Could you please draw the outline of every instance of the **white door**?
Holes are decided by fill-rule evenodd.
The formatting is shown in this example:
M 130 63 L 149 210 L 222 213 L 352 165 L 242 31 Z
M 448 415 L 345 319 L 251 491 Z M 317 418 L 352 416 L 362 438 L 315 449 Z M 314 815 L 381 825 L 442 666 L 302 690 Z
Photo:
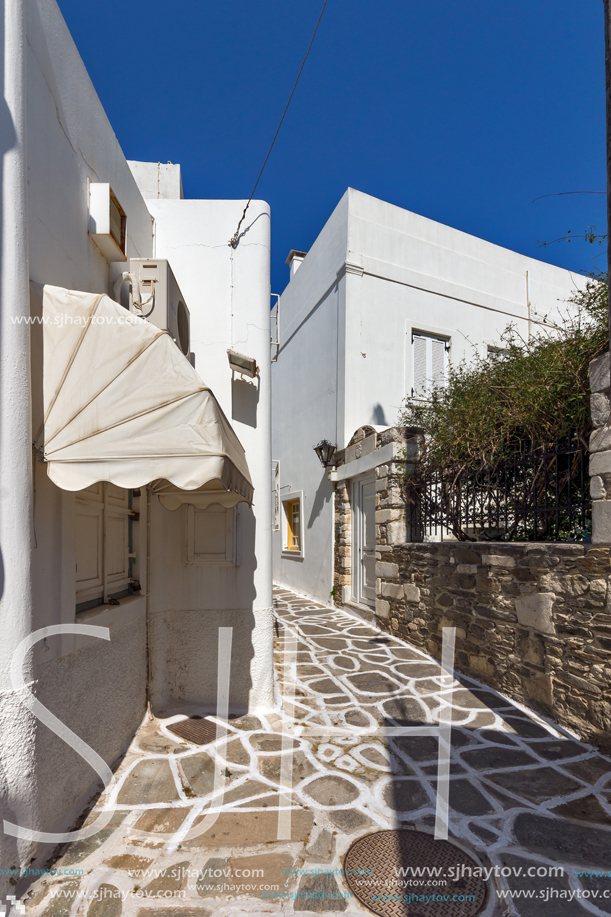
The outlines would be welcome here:
M 370 474 L 355 481 L 353 485 L 353 585 L 354 599 L 359 603 L 374 607 L 375 603 L 375 474 Z

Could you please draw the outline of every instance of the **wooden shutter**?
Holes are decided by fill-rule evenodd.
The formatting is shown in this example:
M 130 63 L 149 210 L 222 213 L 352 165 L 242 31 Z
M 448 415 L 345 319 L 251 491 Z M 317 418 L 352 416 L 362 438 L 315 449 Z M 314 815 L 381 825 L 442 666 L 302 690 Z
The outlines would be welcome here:
M 412 353 L 413 379 L 412 394 L 417 397 L 423 395 L 426 389 L 427 373 L 427 341 L 425 336 L 414 334 L 412 337 Z
M 444 384 L 446 373 L 446 341 L 438 338 L 431 338 L 431 372 L 430 377 L 435 385 Z
M 187 506 L 187 562 L 197 564 L 229 564 L 238 562 L 236 554 L 237 548 L 237 511 L 235 507 L 229 509 L 218 504 L 212 504 L 205 509 L 199 509 L 192 506 Z

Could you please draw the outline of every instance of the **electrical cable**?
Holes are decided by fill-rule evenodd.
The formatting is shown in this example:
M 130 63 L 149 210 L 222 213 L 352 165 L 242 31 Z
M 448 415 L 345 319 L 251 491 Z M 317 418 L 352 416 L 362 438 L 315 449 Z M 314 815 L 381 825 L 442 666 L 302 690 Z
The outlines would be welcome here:
M 536 198 L 531 202 L 533 203 L 538 200 L 552 196 L 560 196 L 576 194 L 607 194 L 607 191 L 573 191 L 569 192 L 561 192 L 543 195 Z
M 310 41 L 310 42 L 293 87 L 267 154 L 252 191 L 239 222 L 235 233 L 228 243 L 232 248 L 236 249 L 239 242 L 239 231 L 253 197 L 274 145 L 291 101 L 295 91 L 321 21 L 328 0 L 324 0 L 323 6 Z

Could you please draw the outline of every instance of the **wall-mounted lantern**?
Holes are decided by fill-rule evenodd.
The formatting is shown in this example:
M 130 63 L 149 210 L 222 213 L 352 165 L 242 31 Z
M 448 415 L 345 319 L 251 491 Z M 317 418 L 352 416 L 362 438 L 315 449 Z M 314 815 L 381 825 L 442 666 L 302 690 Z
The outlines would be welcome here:
M 314 449 L 322 465 L 325 469 L 333 464 L 333 459 L 337 447 L 326 440 L 322 440 L 319 444 L 314 447 Z

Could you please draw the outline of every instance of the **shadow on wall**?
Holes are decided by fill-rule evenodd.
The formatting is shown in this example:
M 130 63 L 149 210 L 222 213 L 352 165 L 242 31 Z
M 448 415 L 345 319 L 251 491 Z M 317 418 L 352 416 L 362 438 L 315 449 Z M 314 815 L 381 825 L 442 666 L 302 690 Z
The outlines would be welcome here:
M 315 494 L 309 518 L 307 524 L 307 528 L 311 529 L 317 517 L 320 515 L 325 504 L 330 501 L 333 495 L 333 485 L 328 479 L 326 469 L 322 477 Z
M 384 410 L 381 404 L 378 403 L 373 409 L 372 414 L 372 423 L 377 426 L 388 426 L 389 424 L 385 416 Z
M 242 378 L 234 378 L 232 382 L 232 419 L 256 429 L 257 423 L 257 406 L 259 399 L 259 384 L 258 383 L 248 381 Z
M 252 611 L 234 610 L 215 611 L 205 610 L 176 611 L 168 615 L 158 612 L 152 616 L 152 631 L 151 635 L 153 666 L 162 671 L 161 684 L 153 677 L 151 707 L 156 716 L 165 717 L 177 714 L 216 713 L 219 661 L 224 668 L 229 681 L 229 711 L 237 714 L 248 713 L 250 692 L 252 687 L 251 664 L 254 654 L 253 640 L 256 622 Z M 230 657 L 219 659 L 219 628 L 232 628 L 231 650 Z
M 254 581 L 257 559 L 254 548 L 256 541 L 256 521 L 252 508 L 242 504 L 240 531 L 234 533 L 241 545 L 241 557 L 218 561 L 187 562 L 184 552 L 187 514 L 179 510 L 165 510 L 154 496 L 151 501 L 150 634 L 151 667 L 150 694 L 151 707 L 156 717 L 216 711 L 219 664 L 219 628 L 232 628 L 231 658 L 222 659 L 222 665 L 229 667 L 229 711 L 238 714 L 247 712 L 253 683 L 252 663 L 255 656 L 256 622 L 253 610 L 257 596 Z

